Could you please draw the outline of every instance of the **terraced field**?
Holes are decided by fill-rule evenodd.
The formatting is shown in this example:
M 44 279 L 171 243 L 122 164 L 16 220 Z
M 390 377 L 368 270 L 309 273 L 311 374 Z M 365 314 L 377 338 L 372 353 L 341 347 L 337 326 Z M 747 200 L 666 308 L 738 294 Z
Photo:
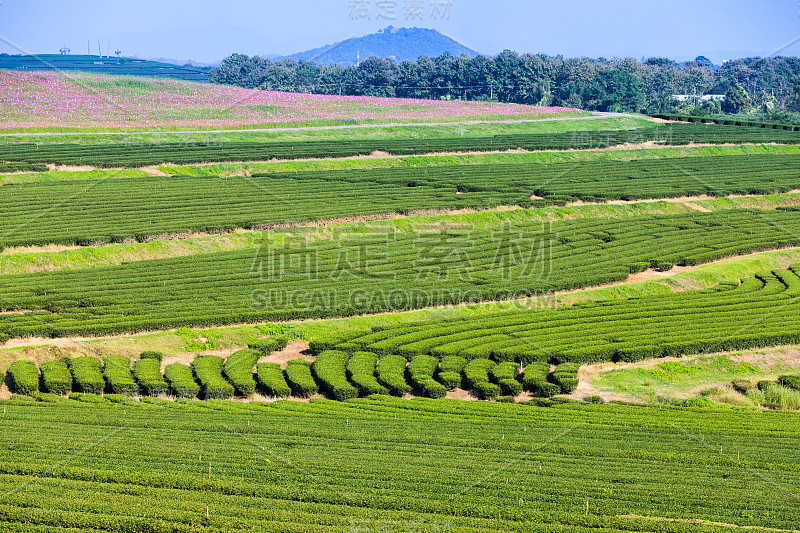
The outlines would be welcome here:
M 0 161 L 64 165 L 87 165 L 99 167 L 137 167 L 167 163 L 181 164 L 226 161 L 255 161 L 350 157 L 371 154 L 377 151 L 393 155 L 405 155 L 444 152 L 482 152 L 524 150 L 531 151 L 602 148 L 624 144 L 654 142 L 664 145 L 684 145 L 692 143 L 723 144 L 758 144 L 763 143 L 800 144 L 800 133 L 793 130 L 772 130 L 741 126 L 711 126 L 699 124 L 679 124 L 626 130 L 602 130 L 587 132 L 575 132 L 515 134 L 474 137 L 457 136 L 397 139 L 361 139 L 300 142 L 294 141 L 281 141 L 265 143 L 237 141 L 225 142 L 164 142 L 154 143 L 130 142 L 113 144 L 105 143 L 56 143 L 38 144 L 27 142 L 17 142 L 0 146 Z
M 660 358 L 800 344 L 800 251 L 797 195 L 763 196 L 800 189 L 800 162 L 795 128 L 693 124 L 624 129 L 559 128 L 546 135 L 517 125 L 455 135 L 414 138 L 420 130 L 301 139 L 237 135 L 217 142 L 102 142 L 98 139 L 21 143 L 11 137 L 0 148 L 0 170 L 16 170 L 0 188 L 0 263 L 17 273 L 0 272 L 0 345 L 0 366 L 5 378 L 0 390 L 0 531 L 217 532 L 418 531 L 675 532 L 792 531 L 797 530 L 798 413 L 784 412 L 800 406 L 800 381 L 782 361 L 769 369 L 749 367 L 758 382 L 735 380 L 736 408 L 715 406 L 711 392 L 645 406 L 608 403 L 583 381 L 587 364 L 605 363 L 608 368 Z M 476 155 L 470 162 L 430 152 L 593 149 L 638 143 L 615 157 L 600 152 Z M 376 153 L 429 155 L 386 169 L 379 155 L 358 160 L 358 169 L 330 170 L 341 158 Z M 280 173 L 262 160 L 316 158 L 325 170 L 303 171 L 297 161 Z M 103 168 L 43 173 L 43 163 Z M 178 169 L 142 168 L 165 163 L 223 163 Z M 669 369 L 689 376 L 691 365 L 668 358 Z M 243 235 L 214 235 L 182 240 L 191 232 L 222 233 L 245 230 Z M 557 298 L 556 292 L 623 283 Z M 661 204 L 608 205 L 637 200 L 669 199 Z M 688 268 L 744 254 L 756 255 L 702 267 Z M 335 227 L 312 227 L 315 222 L 339 218 Z M 709 355 L 730 365 L 738 355 Z M 119 338 L 74 339 L 116 334 Z
M 116 266 L 1 276 L 0 309 L 25 313 L 0 314 L 0 334 L 10 337 L 104 334 L 178 327 L 352 315 L 487 300 L 500 300 L 625 280 L 629 274 L 653 267 L 669 270 L 673 264 L 694 265 L 723 257 L 800 244 L 800 222 L 795 211 L 730 211 L 608 220 L 594 219 L 532 224 L 486 229 L 453 228 L 429 232 L 397 234 L 384 232 L 344 235 L 339 238 L 307 242 L 303 239 L 264 243 L 261 247 L 148 261 L 136 261 Z
M 341 350 L 374 352 L 380 354 L 397 353 L 409 357 L 428 353 L 438 357 L 492 358 L 499 361 L 592 363 L 606 361 L 637 361 L 647 358 L 738 350 L 757 347 L 800 343 L 797 320 L 800 289 L 799 264 L 788 270 L 778 270 L 745 280 L 740 284 L 720 285 L 707 290 L 565 308 L 556 310 L 528 310 L 441 321 L 434 326 L 427 324 L 407 324 L 397 327 L 386 327 L 332 346 Z
M 632 161 L 588 161 L 579 163 L 467 165 L 448 165 L 435 167 L 282 173 L 220 178 L 216 176 L 177 176 L 12 183 L 0 186 L 0 202 L 8 206 L 0 223 L 0 247 L 53 244 L 90 244 L 94 242 L 121 242 L 128 238 L 144 241 L 156 236 L 196 231 L 217 232 L 271 225 L 296 224 L 340 217 L 374 215 L 425 210 L 489 209 L 498 206 L 533 206 L 562 205 L 572 200 L 597 201 L 664 198 L 705 195 L 766 194 L 800 189 L 800 155 L 761 155 L 673 158 Z

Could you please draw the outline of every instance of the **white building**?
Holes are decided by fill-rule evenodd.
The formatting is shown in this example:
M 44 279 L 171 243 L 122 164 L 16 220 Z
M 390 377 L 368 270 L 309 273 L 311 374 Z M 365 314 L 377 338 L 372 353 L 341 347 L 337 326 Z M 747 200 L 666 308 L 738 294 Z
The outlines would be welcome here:
M 717 94 L 695 95 L 676 94 L 678 95 L 672 95 L 673 99 L 681 101 L 688 101 L 696 99 L 704 101 L 714 100 L 725 101 L 725 94 Z

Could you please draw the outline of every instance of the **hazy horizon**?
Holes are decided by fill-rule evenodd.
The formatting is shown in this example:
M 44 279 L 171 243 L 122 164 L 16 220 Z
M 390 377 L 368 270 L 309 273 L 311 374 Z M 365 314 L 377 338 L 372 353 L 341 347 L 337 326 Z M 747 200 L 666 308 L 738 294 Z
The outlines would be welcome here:
M 564 0 L 558 4 L 501 0 L 490 3 L 467 0 L 310 0 L 301 4 L 275 1 L 255 2 L 232 0 L 223 4 L 206 0 L 141 1 L 118 6 L 95 0 L 78 0 L 68 3 L 51 0 L 1 0 L 0 13 L 0 53 L 58 53 L 62 45 L 79 54 L 98 53 L 98 40 L 103 54 L 120 49 L 123 55 L 214 63 L 235 52 L 251 55 L 288 55 L 374 32 L 387 26 L 433 28 L 482 53 L 493 55 L 505 49 L 570 57 L 643 57 L 662 56 L 684 61 L 703 54 L 718 64 L 729 58 L 771 55 L 789 43 L 778 55 L 800 55 L 800 18 L 795 0 L 768 0 L 758 3 L 741 0 L 674 1 L 669 4 L 623 0 L 601 3 L 588 0 Z

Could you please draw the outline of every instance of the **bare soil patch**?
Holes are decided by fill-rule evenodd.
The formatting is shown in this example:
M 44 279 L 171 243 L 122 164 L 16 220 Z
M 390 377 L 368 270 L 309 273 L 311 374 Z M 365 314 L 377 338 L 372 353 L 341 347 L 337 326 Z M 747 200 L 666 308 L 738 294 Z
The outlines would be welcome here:
M 0 251 L 0 255 L 8 255 L 32 253 L 50 253 L 81 249 L 81 246 L 73 245 L 64 245 L 48 244 L 50 245 L 36 246 L 31 246 L 9 247 Z
M 171 175 L 164 172 L 157 166 L 149 166 L 147 167 L 142 167 L 141 170 L 147 173 L 152 176 L 167 177 Z
M 626 284 L 639 282 L 668 277 L 685 272 L 687 272 L 698 267 L 682 266 L 674 266 L 671 270 L 667 271 L 650 269 L 638 273 L 632 274 L 624 281 L 620 284 Z
M 795 369 L 800 369 L 800 346 L 794 345 L 767 348 L 756 351 L 734 352 L 722 352 L 703 354 L 698 354 L 682 357 L 662 357 L 629 363 L 623 362 L 606 362 L 580 366 L 579 374 L 579 384 L 576 390 L 568 396 L 574 399 L 581 399 L 589 395 L 599 395 L 606 401 L 612 401 L 616 400 L 627 401 L 631 399 L 626 394 L 618 392 L 612 393 L 598 390 L 593 384 L 602 374 L 615 370 L 636 369 L 652 370 L 657 368 L 659 364 L 669 362 L 680 362 L 685 363 L 700 358 L 706 358 L 720 356 L 725 356 L 734 363 L 749 363 L 757 366 L 765 371 L 776 368 L 788 366 Z M 730 383 L 719 383 L 718 386 L 723 389 Z M 699 393 L 699 387 L 694 393 Z M 706 384 L 700 388 L 710 386 Z
M 652 198 L 625 200 L 611 200 L 604 202 L 586 202 L 579 200 L 565 204 L 566 207 L 593 205 L 626 205 L 644 203 L 656 203 L 660 202 L 675 203 L 683 203 L 688 205 L 692 202 L 725 198 L 731 199 L 740 198 L 759 198 L 765 196 L 760 194 L 746 195 L 737 195 L 719 196 L 717 197 L 703 194 L 705 195 L 676 197 L 666 198 Z M 782 194 L 796 194 L 800 193 L 800 189 L 795 189 Z M 694 205 L 694 209 L 710 211 L 706 208 Z
M 800 368 L 800 347 L 796 346 L 786 346 L 773 348 L 766 351 L 761 351 L 753 353 L 745 353 L 730 355 L 729 360 L 736 362 L 745 362 L 753 364 L 763 368 L 769 367 L 770 368 L 780 365 L 787 365 L 796 369 Z
M 763 526 L 742 526 L 735 524 L 698 519 L 688 519 L 678 518 L 658 517 L 644 516 L 632 514 L 620 515 L 621 518 L 637 519 L 642 520 L 647 520 L 655 522 L 676 523 L 694 524 L 735 529 L 779 532 L 783 532 L 787 530 L 771 528 Z
M 712 210 L 708 208 L 692 202 L 686 202 L 685 205 L 697 211 L 702 212 L 711 212 Z
M 449 399 L 466 400 L 472 401 L 480 399 L 472 392 L 464 390 L 459 388 L 452 391 L 448 391 L 445 397 Z
M 660 123 L 681 123 L 681 121 L 663 119 L 659 118 L 651 117 L 645 117 L 649 120 L 653 122 Z
M 312 362 L 315 360 L 309 348 L 309 342 L 302 340 L 294 340 L 289 342 L 284 350 L 270 354 L 259 359 L 258 363 L 277 363 L 283 366 L 289 361 L 300 359 Z
M 47 167 L 52 171 L 56 171 L 79 172 L 96 170 L 101 167 L 95 167 L 88 165 L 82 165 L 78 166 L 74 165 L 63 165 L 47 164 Z

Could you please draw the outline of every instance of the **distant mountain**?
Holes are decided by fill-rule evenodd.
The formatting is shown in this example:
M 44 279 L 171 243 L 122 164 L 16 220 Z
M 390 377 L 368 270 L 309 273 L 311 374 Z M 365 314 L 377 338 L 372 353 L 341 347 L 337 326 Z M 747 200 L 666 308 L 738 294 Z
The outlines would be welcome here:
M 422 28 L 396 28 L 391 26 L 374 34 L 349 39 L 323 47 L 287 56 L 295 60 L 305 59 L 324 64 L 338 63 L 344 65 L 354 65 L 360 57 L 362 61 L 372 56 L 391 58 L 399 63 L 405 60 L 415 60 L 422 56 L 437 57 L 447 52 L 456 57 L 464 55 L 475 58 L 479 53 L 434 30 Z

